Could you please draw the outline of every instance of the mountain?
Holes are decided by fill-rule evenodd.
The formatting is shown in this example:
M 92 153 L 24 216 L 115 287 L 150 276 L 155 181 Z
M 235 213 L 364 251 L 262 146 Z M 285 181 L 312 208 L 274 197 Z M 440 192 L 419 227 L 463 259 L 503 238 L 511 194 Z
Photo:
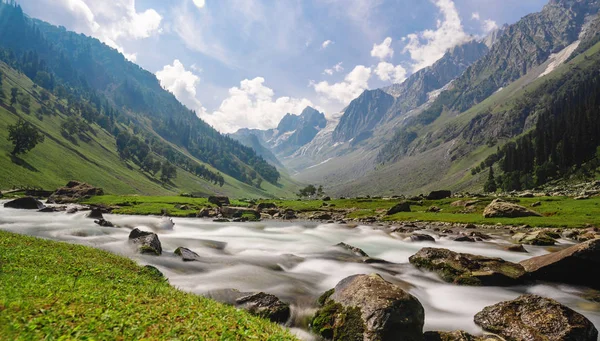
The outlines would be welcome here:
M 26 16 L 19 6 L 2 2 L 0 6 L 0 59 L 9 70 L 18 70 L 36 86 L 56 98 L 56 111 L 63 116 L 63 125 L 68 126 L 75 122 L 96 131 L 100 130 L 109 135 L 100 144 L 109 150 L 116 146 L 121 163 L 137 169 L 139 178 L 155 177 L 144 170 L 144 161 L 155 160 L 177 166 L 180 173 L 190 174 L 198 184 L 195 188 L 204 188 L 204 192 L 223 192 L 268 196 L 267 191 L 274 191 L 271 196 L 285 193 L 278 182 L 281 176 L 275 167 L 268 163 L 253 150 L 226 136 L 220 134 L 176 100 L 172 94 L 162 88 L 153 74 L 126 60 L 122 54 L 93 38 L 78 34 Z M 178 191 L 176 182 L 163 188 L 165 192 Z M 42 131 L 46 131 L 45 121 L 35 123 Z M 9 185 L 11 180 L 7 178 L 0 178 L 3 187 Z M 20 110 L 10 110 L 11 115 L 18 115 L 25 119 Z M 23 97 L 30 93 L 26 87 L 21 87 Z M 94 182 L 82 174 L 80 180 Z M 82 163 L 91 162 L 80 156 Z M 65 172 L 74 176 L 78 176 L 77 172 Z M 211 183 L 224 186 L 212 187 Z M 114 178 L 117 183 L 124 181 Z M 101 164 L 104 160 L 94 160 Z
M 326 126 L 327 122 L 324 114 L 311 107 L 307 107 L 302 111 L 300 115 L 286 114 L 275 129 L 264 130 L 254 129 L 241 129 L 235 133 L 230 135 L 234 139 L 238 140 L 248 146 L 254 144 L 253 139 L 249 140 L 248 136 L 253 135 L 259 142 L 259 149 L 266 148 L 280 160 L 289 156 L 295 152 L 301 147 L 313 140 L 316 135 Z M 279 161 L 270 160 L 273 164 L 280 165 Z M 262 155 L 269 155 L 264 150 Z

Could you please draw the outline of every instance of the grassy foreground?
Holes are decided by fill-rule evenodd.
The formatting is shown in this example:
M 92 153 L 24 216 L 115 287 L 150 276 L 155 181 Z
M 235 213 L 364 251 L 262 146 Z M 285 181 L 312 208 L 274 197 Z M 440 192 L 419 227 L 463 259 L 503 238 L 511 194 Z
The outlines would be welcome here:
M 130 260 L 107 252 L 83 246 L 51 241 L 0 231 L 0 340 L 70 340 L 74 339 L 107 340 L 295 340 L 292 336 L 280 326 L 252 316 L 245 312 L 196 295 L 182 292 L 169 285 L 165 280 Z
M 593 197 L 587 200 L 576 200 L 565 197 L 538 197 L 536 198 L 513 198 L 507 199 L 536 211 L 543 215 L 542 217 L 512 218 L 497 218 L 491 219 L 483 217 L 483 210 L 494 198 L 478 198 L 476 204 L 471 206 L 469 211 L 464 206 L 455 206 L 451 204 L 461 199 L 426 200 L 410 202 L 412 212 L 404 212 L 389 216 L 384 215 L 388 209 L 397 204 L 401 199 L 379 199 L 373 198 L 355 199 L 336 199 L 326 202 L 319 200 L 257 200 L 252 203 L 269 202 L 275 203 L 280 209 L 292 209 L 298 212 L 325 212 L 340 213 L 347 219 L 361 219 L 371 217 L 384 221 L 427 221 L 460 223 L 516 225 L 529 225 L 535 227 L 583 227 L 589 225 L 600 226 L 600 197 Z M 121 214 L 160 215 L 165 210 L 172 216 L 186 217 L 195 215 L 200 208 L 213 206 L 204 198 L 133 196 L 127 196 L 106 195 L 90 198 L 85 204 L 102 204 L 117 207 L 112 213 Z M 232 200 L 231 205 L 236 206 L 251 206 L 249 201 Z M 427 211 L 432 206 L 438 207 L 441 211 L 437 213 Z M 539 207 L 530 207 L 535 203 L 539 202 Z

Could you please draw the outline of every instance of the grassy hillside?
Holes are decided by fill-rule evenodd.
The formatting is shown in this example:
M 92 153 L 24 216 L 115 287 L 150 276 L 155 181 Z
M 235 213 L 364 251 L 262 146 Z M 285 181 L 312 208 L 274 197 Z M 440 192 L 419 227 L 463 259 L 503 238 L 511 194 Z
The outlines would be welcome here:
M 51 241 L 0 231 L 0 261 L 2 268 L 0 275 L 0 340 L 70 340 L 74 339 L 109 340 L 295 340 L 290 334 L 281 327 L 242 311 L 193 294 L 185 293 L 169 285 L 163 278 L 147 268 L 140 267 L 130 260 L 107 252 L 87 247 Z
M 41 100 L 42 89 L 25 76 L 0 62 L 0 70 L 3 79 L 2 84 L 3 98 L 0 98 L 0 188 L 31 186 L 54 189 L 73 179 L 84 181 L 103 188 L 109 193 L 124 194 L 170 195 L 182 192 L 204 194 L 220 193 L 236 197 L 291 197 L 296 187 L 284 176 L 279 186 L 266 182 L 262 183 L 262 190 L 225 175 L 225 185 L 220 187 L 179 168 L 175 179 L 170 184 L 164 184 L 154 177 L 140 170 L 139 166 L 130 161 L 123 161 L 118 154 L 114 137 L 96 124 L 91 125 L 93 132 L 70 141 L 61 134 L 61 124 L 67 119 L 67 115 L 55 109 L 68 104 L 50 94 L 50 99 L 46 101 Z M 17 158 L 11 156 L 12 145 L 7 139 L 8 134 L 7 126 L 15 123 L 21 117 L 35 126 L 45 134 L 45 142 L 39 145 L 30 152 Z M 16 87 L 23 96 L 29 96 L 31 100 L 29 114 L 20 103 L 10 108 L 10 92 L 12 87 Z M 45 106 L 52 114 L 39 114 L 40 106 Z M 214 170 L 210 165 L 204 165 L 209 169 Z

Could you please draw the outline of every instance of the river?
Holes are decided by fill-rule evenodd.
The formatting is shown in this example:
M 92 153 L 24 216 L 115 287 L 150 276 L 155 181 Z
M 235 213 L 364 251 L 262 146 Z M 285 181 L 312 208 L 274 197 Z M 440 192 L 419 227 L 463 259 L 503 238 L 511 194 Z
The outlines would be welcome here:
M 223 289 L 235 289 L 245 292 L 262 291 L 273 294 L 292 305 L 291 330 L 304 340 L 312 340 L 312 336 L 305 331 L 307 318 L 315 311 L 315 299 L 348 275 L 378 273 L 388 280 L 400 285 L 419 299 L 425 309 L 425 330 L 463 330 L 477 334 L 482 332 L 473 322 L 473 316 L 485 307 L 506 300 L 511 300 L 524 293 L 532 293 L 555 299 L 586 316 L 595 326 L 600 327 L 600 306 L 577 296 L 585 289 L 561 284 L 542 284 L 506 288 L 492 287 L 464 287 L 446 284 L 433 274 L 421 272 L 408 263 L 408 258 L 423 247 L 442 247 L 455 251 L 497 257 L 516 262 L 533 256 L 548 253 L 544 248 L 527 246 L 528 254 L 505 251 L 501 246 L 508 243 L 502 229 L 496 233 L 488 231 L 496 238 L 490 242 L 464 243 L 451 241 L 432 231 L 425 231 L 436 238 L 436 242 L 411 242 L 401 235 L 387 232 L 375 226 L 360 226 L 349 228 L 343 225 L 300 222 L 216 223 L 209 220 L 186 218 L 174 218 L 174 230 L 163 230 L 164 220 L 160 217 L 114 215 L 106 214 L 105 218 L 122 228 L 100 227 L 85 216 L 87 212 L 67 213 L 41 213 L 0 207 L 0 229 L 49 239 L 93 246 L 131 258 L 143 265 L 149 264 L 155 266 L 165 274 L 173 286 L 197 294 L 223 299 Z M 164 253 L 159 257 L 136 254 L 128 245 L 128 234 L 133 227 L 158 233 Z M 361 248 L 369 255 L 395 264 L 366 264 L 354 262 L 332 245 L 342 242 Z M 201 261 L 185 263 L 172 252 L 179 246 L 190 248 L 201 256 Z

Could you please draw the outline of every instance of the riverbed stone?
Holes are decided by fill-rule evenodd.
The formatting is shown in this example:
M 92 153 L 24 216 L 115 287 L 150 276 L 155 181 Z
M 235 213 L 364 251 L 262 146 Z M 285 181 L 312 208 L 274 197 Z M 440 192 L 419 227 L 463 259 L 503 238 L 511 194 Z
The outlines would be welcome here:
M 200 257 L 199 255 L 193 251 L 187 248 L 183 247 L 179 247 L 173 252 L 177 255 L 181 257 L 184 262 L 197 261 L 201 258 Z
M 454 331 L 450 332 L 436 331 L 429 331 L 424 333 L 424 341 L 483 341 L 484 339 L 480 337 L 477 337 L 463 331 Z
M 289 304 L 282 302 L 280 299 L 273 295 L 262 292 L 241 297 L 236 300 L 236 306 L 248 311 L 252 314 L 260 317 L 265 318 L 277 323 L 285 323 L 290 317 L 290 308 Z
M 80 201 L 78 200 L 89 198 L 93 196 L 103 195 L 104 193 L 102 188 L 95 187 L 87 183 L 82 182 L 73 180 L 66 184 L 67 185 L 56 190 L 48 199 L 48 203 L 55 203 L 59 204 L 74 203 Z
M 477 313 L 474 319 L 475 323 L 485 330 L 499 335 L 508 340 L 554 341 L 570 340 L 575 341 L 597 341 L 598 331 L 590 321 L 582 315 L 563 305 L 554 300 L 535 295 L 523 295 L 514 300 L 503 302 L 484 308 L 481 312 Z
M 100 226 L 105 227 L 115 227 L 115 226 L 112 222 L 108 221 L 103 218 L 97 220 L 95 220 L 94 223 Z
M 220 207 L 228 205 L 230 205 L 230 201 L 228 197 L 224 196 L 209 196 L 208 200 L 210 204 L 211 203 Z
M 457 253 L 446 249 L 436 248 L 424 248 L 409 258 L 410 263 L 418 268 L 432 271 L 438 274 L 444 281 L 460 285 L 489 286 L 509 286 L 519 284 L 524 281 L 526 272 L 522 265 L 509 262 L 499 258 L 493 258 L 463 253 Z
M 416 242 L 435 242 L 435 237 L 434 239 L 431 235 L 415 233 L 410 236 L 411 241 Z
M 512 237 L 517 243 L 521 244 L 541 246 L 551 246 L 556 244 L 556 240 L 551 233 L 543 230 L 537 230 L 539 231 L 526 232 L 522 232 L 514 234 Z
M 594 274 L 600 267 L 600 239 L 595 239 L 590 241 L 575 245 L 560 251 L 528 259 L 521 262 L 520 263 L 533 279 L 565 283 L 588 286 L 596 289 L 600 289 L 600 283 Z
M 391 208 L 387 211 L 386 215 L 391 215 L 402 212 L 411 212 L 410 204 L 406 201 L 402 201 Z
M 223 206 L 220 210 L 221 214 L 226 218 L 240 218 L 243 216 L 254 219 L 260 219 L 260 213 L 253 209 L 242 207 L 237 207 Z
M 278 209 L 277 205 L 275 203 L 267 202 L 262 202 L 257 205 L 257 210 L 261 212 L 267 210 L 271 210 Z
M 345 243 L 343 242 L 341 242 L 337 244 L 334 246 L 340 247 L 346 250 L 351 252 L 355 255 L 362 257 L 368 257 L 370 256 L 361 249 Z
M 496 199 L 486 207 L 483 213 L 484 218 L 507 218 L 530 217 L 541 217 L 540 214 L 525 207 L 499 199 Z
M 103 214 L 101 209 L 97 208 L 92 208 L 90 212 L 91 213 L 88 213 L 86 217 L 92 219 L 104 219 Z
M 313 319 L 311 324 L 313 331 L 326 339 L 332 340 L 389 341 L 394 340 L 423 341 L 424 309 L 419 301 L 396 285 L 386 281 L 380 276 L 376 274 L 370 275 L 355 275 L 347 278 L 338 283 L 335 288 L 325 293 L 319 300 L 320 307 Z
M 44 206 L 42 202 L 32 197 L 23 197 L 8 202 L 4 204 L 4 207 L 8 208 L 19 209 L 36 210 L 40 210 L 44 208 Z
M 152 232 L 142 231 L 136 228 L 131 231 L 129 238 L 129 243 L 135 246 L 140 253 L 154 255 L 158 256 L 162 254 L 162 247 L 159 239 L 157 234 Z

